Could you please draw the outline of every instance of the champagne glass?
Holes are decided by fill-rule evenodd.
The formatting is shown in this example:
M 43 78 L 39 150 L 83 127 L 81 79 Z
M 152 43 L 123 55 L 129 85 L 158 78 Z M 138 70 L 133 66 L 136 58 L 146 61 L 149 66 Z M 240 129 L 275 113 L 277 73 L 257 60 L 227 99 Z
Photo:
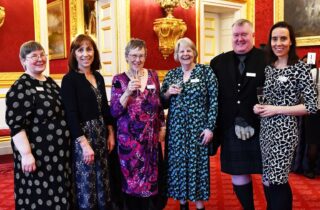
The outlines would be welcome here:
M 265 100 L 264 91 L 262 86 L 258 86 L 256 90 L 257 90 L 257 97 L 259 104 L 264 104 Z
M 178 80 L 173 84 L 174 88 L 181 90 L 179 91 L 181 92 L 174 97 L 176 97 L 176 101 L 177 107 L 180 107 L 181 99 L 181 93 L 183 84 L 183 80 Z
M 142 72 L 139 70 L 135 70 L 132 72 L 134 72 L 133 76 L 136 81 L 137 79 L 141 87 L 141 79 L 143 72 Z M 136 91 L 136 95 L 138 96 L 139 94 L 139 90 L 140 86 Z
M 317 84 L 316 86 L 317 100 L 317 104 L 318 102 L 317 106 L 320 111 L 320 84 Z

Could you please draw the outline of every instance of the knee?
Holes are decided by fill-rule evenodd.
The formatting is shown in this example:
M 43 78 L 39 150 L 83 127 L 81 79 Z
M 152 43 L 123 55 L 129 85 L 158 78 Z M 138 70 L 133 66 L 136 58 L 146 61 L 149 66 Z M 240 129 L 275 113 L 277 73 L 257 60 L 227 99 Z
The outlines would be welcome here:
M 232 175 L 232 183 L 235 185 L 243 185 L 247 184 L 251 182 L 251 175 Z

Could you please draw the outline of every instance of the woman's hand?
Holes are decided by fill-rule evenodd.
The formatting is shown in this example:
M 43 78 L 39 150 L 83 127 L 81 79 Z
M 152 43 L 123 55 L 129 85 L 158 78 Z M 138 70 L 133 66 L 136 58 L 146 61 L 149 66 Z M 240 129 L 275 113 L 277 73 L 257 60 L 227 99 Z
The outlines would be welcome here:
M 159 142 L 164 142 L 165 140 L 166 131 L 166 127 L 161 127 L 159 133 Z
M 171 84 L 173 85 L 170 85 L 168 90 L 167 91 L 168 94 L 173 95 L 177 95 L 181 93 L 182 89 L 181 87 L 175 84 Z
M 128 84 L 127 90 L 125 91 L 129 94 L 127 95 L 131 95 L 134 91 L 138 90 L 141 86 L 141 83 L 139 79 L 131 79 Z
M 21 155 L 21 164 L 22 170 L 24 173 L 28 172 L 32 172 L 36 170 L 35 158 L 34 157 L 32 154 L 33 153 L 26 153 L 28 154 Z
M 205 129 L 200 135 L 200 137 L 203 137 L 202 143 L 200 144 L 207 145 L 213 138 L 213 132 L 208 129 Z
M 114 135 L 110 135 L 110 133 L 107 140 L 107 145 L 108 153 L 110 154 L 113 150 L 115 146 L 115 139 Z
M 90 145 L 88 141 L 85 137 L 83 137 L 80 142 L 80 145 L 82 149 L 83 155 L 83 160 L 87 165 L 88 163 L 88 165 L 93 163 L 94 161 L 94 152 Z
M 112 152 L 115 146 L 115 133 L 112 125 L 109 125 L 107 126 L 108 132 L 107 147 L 109 155 Z
M 12 137 L 14 143 L 21 156 L 21 168 L 24 173 L 32 172 L 36 170 L 35 158 L 34 157 L 31 151 L 31 147 L 25 130 L 22 130 Z
M 279 114 L 279 107 L 277 106 L 270 105 L 256 104 L 253 109 L 254 113 L 259 115 L 261 117 L 268 117 L 273 116 Z
M 172 95 L 177 95 L 181 93 L 182 89 L 182 88 L 175 84 L 171 84 L 173 85 L 170 85 L 168 89 L 165 93 L 164 95 L 167 99 Z

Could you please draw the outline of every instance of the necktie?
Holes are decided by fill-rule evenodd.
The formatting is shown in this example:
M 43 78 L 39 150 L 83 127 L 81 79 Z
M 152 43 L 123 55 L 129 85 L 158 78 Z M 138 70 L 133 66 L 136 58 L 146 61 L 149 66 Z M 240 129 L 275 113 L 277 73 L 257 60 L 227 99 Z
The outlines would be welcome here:
M 245 55 L 240 56 L 240 54 L 238 57 L 240 62 L 239 63 L 238 68 L 241 76 L 243 73 L 245 68 L 245 64 L 244 59 L 245 61 L 246 57 Z

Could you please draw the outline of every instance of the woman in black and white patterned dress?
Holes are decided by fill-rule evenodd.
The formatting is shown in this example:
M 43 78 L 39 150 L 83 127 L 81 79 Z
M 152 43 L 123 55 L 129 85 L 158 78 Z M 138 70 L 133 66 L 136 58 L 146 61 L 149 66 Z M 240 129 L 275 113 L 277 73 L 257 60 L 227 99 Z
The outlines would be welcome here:
M 264 86 L 264 95 L 265 99 L 264 104 L 256 104 L 253 111 L 261 117 L 261 124 L 260 141 L 263 165 L 263 182 L 267 204 L 267 209 L 287 210 L 292 208 L 292 192 L 288 180 L 291 165 L 295 149 L 298 143 L 298 135 L 297 116 L 317 112 L 315 90 L 313 85 L 309 67 L 301 61 L 298 61 L 298 57 L 295 52 L 296 44 L 294 32 L 291 26 L 284 22 L 279 22 L 271 27 L 267 49 L 269 64 L 265 70 L 265 74 L 266 78 Z
M 70 201 L 71 189 L 70 139 L 70 135 L 64 115 L 60 94 L 60 87 L 49 77 L 47 77 L 42 74 L 46 67 L 47 57 L 42 46 L 38 42 L 30 41 L 23 44 L 20 49 L 20 60 L 25 70 L 25 72 L 11 87 L 6 96 L 6 121 L 11 130 L 12 142 L 11 140 L 14 158 L 14 180 L 15 208 L 21 210 L 39 209 L 54 210 L 58 209 L 65 210 L 72 209 Z

